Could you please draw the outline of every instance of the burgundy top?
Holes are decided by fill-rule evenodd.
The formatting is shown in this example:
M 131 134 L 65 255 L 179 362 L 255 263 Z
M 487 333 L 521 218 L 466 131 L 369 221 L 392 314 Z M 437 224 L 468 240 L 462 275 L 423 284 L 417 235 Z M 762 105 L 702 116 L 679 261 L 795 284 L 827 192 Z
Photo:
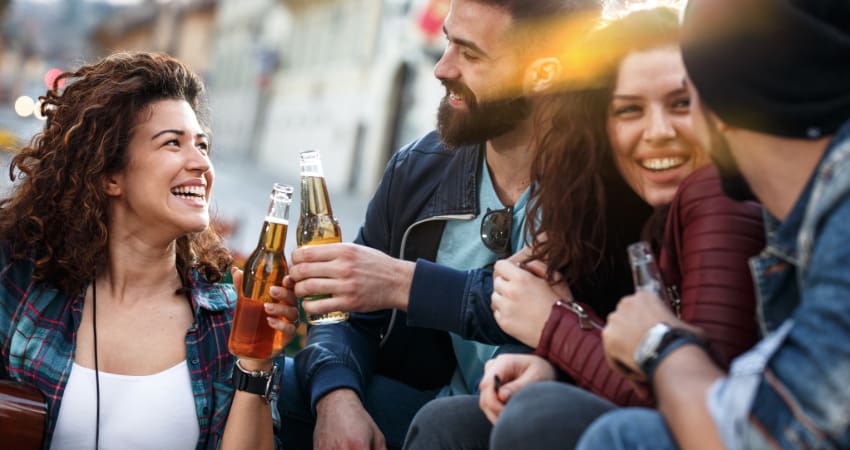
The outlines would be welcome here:
M 757 340 L 754 287 L 747 261 L 765 247 L 761 207 L 754 203 L 735 202 L 723 194 L 717 170 L 713 165 L 696 171 L 685 179 L 679 187 L 668 212 L 659 264 L 666 286 L 676 286 L 681 297 L 681 318 L 705 331 L 713 353 L 722 367 L 727 367 L 732 358 L 750 348 Z M 638 396 L 626 379 L 610 368 L 605 359 L 600 330 L 592 326 L 580 326 L 578 315 L 560 302 L 553 307 L 535 353 L 546 358 L 571 377 L 577 385 L 622 406 L 631 405 L 651 406 L 653 401 Z M 604 324 L 586 304 L 582 306 L 594 322 Z

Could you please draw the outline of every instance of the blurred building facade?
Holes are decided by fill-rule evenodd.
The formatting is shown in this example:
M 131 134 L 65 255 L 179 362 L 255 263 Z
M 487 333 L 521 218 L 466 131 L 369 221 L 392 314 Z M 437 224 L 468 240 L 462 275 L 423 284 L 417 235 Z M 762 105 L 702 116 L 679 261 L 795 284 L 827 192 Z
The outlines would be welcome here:
M 305 149 L 319 149 L 326 161 L 325 174 L 331 188 L 367 193 L 373 190 L 389 157 L 402 144 L 433 127 L 436 107 L 442 91 L 431 73 L 437 50 L 425 37 L 416 19 L 434 0 L 223 0 L 219 3 L 214 60 L 216 72 L 211 83 L 214 126 L 219 151 L 234 152 L 256 160 L 266 167 L 286 173 L 297 173 L 298 151 Z
M 450 0 L 174 0 L 170 1 L 144 0 L 125 6 L 81 0 L 54 2 L 51 9 L 30 1 L 13 2 L 15 20 L 4 21 L 4 30 L 15 30 L 15 47 L 6 50 L 0 68 L 0 87 L 5 87 L 5 100 L 24 91 L 34 97 L 44 93 L 43 73 L 53 65 L 66 70 L 118 50 L 150 50 L 167 52 L 185 61 L 203 76 L 210 89 L 214 150 L 240 160 L 251 161 L 284 175 L 297 174 L 298 151 L 313 148 L 322 151 L 329 188 L 367 195 L 373 191 L 391 154 L 398 148 L 434 126 L 436 106 L 444 91 L 432 75 L 433 65 L 443 49 L 440 28 Z
M 103 21 L 93 30 L 90 41 L 95 52 L 99 55 L 105 55 L 117 51 L 150 50 L 161 51 L 172 55 L 186 62 L 196 71 L 206 77 L 212 69 L 210 59 L 215 29 L 218 0 L 184 0 L 165 3 L 161 2 L 147 1 L 135 6 L 118 10 Z

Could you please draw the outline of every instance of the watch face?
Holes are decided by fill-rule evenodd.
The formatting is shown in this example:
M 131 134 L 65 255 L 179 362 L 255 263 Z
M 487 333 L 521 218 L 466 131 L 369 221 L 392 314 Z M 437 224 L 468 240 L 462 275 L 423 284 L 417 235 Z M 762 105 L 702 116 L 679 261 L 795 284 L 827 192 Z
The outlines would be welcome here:
M 647 360 L 655 356 L 658 347 L 663 337 L 670 329 L 669 325 L 662 323 L 658 323 L 649 329 L 642 338 L 635 351 L 634 358 L 635 363 L 639 366 L 643 365 Z

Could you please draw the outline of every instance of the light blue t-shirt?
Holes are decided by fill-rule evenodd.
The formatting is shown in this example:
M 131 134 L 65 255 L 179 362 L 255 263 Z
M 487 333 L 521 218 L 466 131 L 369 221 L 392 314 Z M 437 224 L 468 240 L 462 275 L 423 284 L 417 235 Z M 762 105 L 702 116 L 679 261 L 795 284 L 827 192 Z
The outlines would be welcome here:
M 488 208 L 492 210 L 504 209 L 506 206 L 501 203 L 494 189 L 485 158 L 483 163 L 482 174 L 478 188 L 479 192 L 479 206 L 480 214 L 472 220 L 454 220 L 446 222 L 436 259 L 438 264 L 457 269 L 465 270 L 481 268 L 496 261 L 498 256 L 484 245 L 480 238 L 481 221 Z M 493 356 L 498 347 L 463 339 L 452 333 L 452 342 L 457 361 L 457 367 L 450 384 L 442 389 L 438 396 L 470 394 L 478 392 L 478 384 L 483 374 L 484 363 Z M 528 188 L 514 206 L 511 236 L 512 254 L 524 245 L 523 232 L 525 221 L 525 208 L 529 191 Z

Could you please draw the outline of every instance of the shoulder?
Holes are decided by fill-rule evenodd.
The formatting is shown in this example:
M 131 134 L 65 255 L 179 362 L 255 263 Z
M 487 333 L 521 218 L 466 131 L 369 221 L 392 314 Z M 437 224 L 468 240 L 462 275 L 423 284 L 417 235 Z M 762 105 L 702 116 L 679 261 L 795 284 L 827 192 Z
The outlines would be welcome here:
M 684 179 L 680 185 L 673 201 L 673 207 L 679 210 L 681 214 L 696 214 L 703 215 L 717 213 L 726 213 L 737 215 L 750 216 L 760 222 L 762 215 L 762 207 L 756 202 L 739 202 L 731 199 L 724 194 L 717 168 L 710 164 L 705 167 L 699 169 Z
M 22 258 L 18 258 L 14 256 L 14 250 L 12 241 L 0 241 L 0 293 L 7 290 L 25 290 L 32 280 L 34 268 L 34 257 Z M 5 299 L 11 296 L 6 295 L 1 295 Z
M 195 272 L 193 271 L 190 288 L 192 297 L 199 307 L 207 310 L 214 311 L 230 310 L 235 308 L 237 295 L 234 286 L 229 283 L 225 283 L 221 282 L 213 283 L 208 282 Z
M 425 166 L 440 164 L 446 164 L 446 160 L 462 160 L 466 158 L 471 154 L 477 154 L 476 150 L 477 146 L 464 146 L 456 148 L 449 148 L 441 140 L 438 132 L 434 130 L 415 140 L 400 149 L 392 158 L 391 163 L 396 169 L 400 168 L 419 169 Z

